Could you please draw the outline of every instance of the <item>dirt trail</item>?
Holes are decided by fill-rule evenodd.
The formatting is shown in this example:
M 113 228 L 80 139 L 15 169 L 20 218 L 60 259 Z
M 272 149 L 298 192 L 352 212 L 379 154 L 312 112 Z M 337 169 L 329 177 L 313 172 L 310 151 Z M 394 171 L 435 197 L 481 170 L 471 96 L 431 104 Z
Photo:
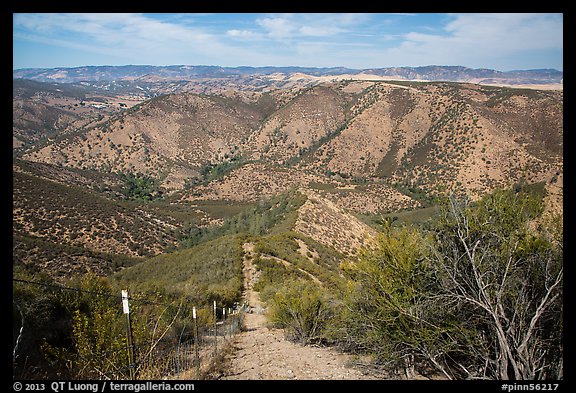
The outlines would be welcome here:
M 227 361 L 229 366 L 221 379 L 263 380 L 286 379 L 374 379 L 374 377 L 365 375 L 358 370 L 345 366 L 349 361 L 349 357 L 330 348 L 303 346 L 286 340 L 281 329 L 268 328 L 263 306 L 260 300 L 258 292 L 254 291 L 253 286 L 256 272 L 253 262 L 253 244 L 247 243 L 243 245 L 245 250 L 244 269 L 245 298 L 252 310 L 245 315 L 245 331 L 239 334 L 235 339 L 232 353 Z

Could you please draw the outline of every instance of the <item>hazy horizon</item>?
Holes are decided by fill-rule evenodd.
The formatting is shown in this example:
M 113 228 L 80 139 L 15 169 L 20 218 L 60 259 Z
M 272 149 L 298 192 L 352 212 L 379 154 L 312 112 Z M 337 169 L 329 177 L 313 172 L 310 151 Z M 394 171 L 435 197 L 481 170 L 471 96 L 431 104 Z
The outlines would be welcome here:
M 552 70 L 562 72 L 564 70 L 553 68 L 538 68 L 506 70 L 506 71 L 490 68 L 475 68 L 458 65 L 438 64 L 429 64 L 417 66 L 374 67 L 352 68 L 340 66 L 326 67 L 310 67 L 295 65 L 269 65 L 259 66 L 239 65 L 223 66 L 215 64 L 168 64 L 162 65 L 140 64 L 121 64 L 117 65 L 105 64 L 87 64 L 83 65 L 70 67 L 34 67 L 16 68 L 12 71 L 42 69 L 76 69 L 92 67 L 154 67 L 158 68 L 167 67 L 210 67 L 235 69 L 236 68 L 253 68 L 257 69 L 268 68 L 276 68 L 280 69 L 287 68 L 294 68 L 327 69 L 338 69 L 340 68 L 355 71 L 361 71 L 371 69 L 402 68 L 414 68 L 437 67 L 442 67 L 465 68 L 475 70 L 487 69 L 502 72 L 527 71 Z

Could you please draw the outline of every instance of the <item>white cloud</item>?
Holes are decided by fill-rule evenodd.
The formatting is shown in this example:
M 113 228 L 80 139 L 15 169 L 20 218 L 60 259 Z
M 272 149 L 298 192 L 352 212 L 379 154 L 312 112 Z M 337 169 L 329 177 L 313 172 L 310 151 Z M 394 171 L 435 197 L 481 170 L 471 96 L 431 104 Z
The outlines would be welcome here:
M 14 39 L 45 44 L 61 48 L 96 54 L 104 59 L 107 54 L 126 64 L 302 65 L 323 66 L 329 65 L 361 68 L 391 66 L 441 64 L 503 69 L 520 68 L 541 68 L 527 60 L 537 58 L 548 65 L 551 52 L 557 58 L 562 56 L 563 15 L 559 14 L 460 14 L 437 16 L 411 16 L 370 14 L 314 14 L 226 15 L 221 19 L 216 15 L 163 15 L 159 17 L 143 14 L 98 14 L 14 14 Z
M 450 33 L 453 39 L 457 39 L 464 43 L 470 43 L 498 49 L 502 48 L 506 50 L 516 50 L 553 48 L 562 48 L 562 37 L 563 21 L 561 15 L 539 14 L 519 14 L 505 13 L 503 14 L 468 14 L 458 15 L 455 20 L 446 25 L 446 31 Z
M 267 17 L 267 18 L 256 19 L 257 24 L 263 28 L 267 36 L 273 39 L 282 40 L 292 38 L 298 29 L 292 21 L 287 18 L 283 17 Z
M 83 51 L 127 59 L 126 64 L 134 63 L 165 64 L 169 62 L 180 63 L 179 59 L 195 54 L 199 58 L 212 58 L 216 63 L 223 53 L 234 53 L 235 49 L 225 45 L 215 36 L 201 29 L 158 20 L 141 14 L 115 14 L 93 13 L 89 14 L 14 14 L 14 37 L 40 43 L 66 48 L 79 49 Z
M 258 33 L 254 31 L 250 30 L 231 29 L 226 31 L 226 35 L 230 37 L 236 38 L 247 39 L 258 39 L 262 38 L 261 34 Z
M 298 30 L 299 33 L 304 36 L 317 37 L 322 37 L 331 36 L 345 31 L 344 29 L 334 26 L 301 26 Z
M 507 14 L 465 14 L 453 15 L 454 19 L 445 25 L 443 34 L 427 34 L 412 32 L 405 34 L 403 42 L 397 47 L 387 51 L 387 55 L 393 58 L 401 59 L 407 64 L 413 65 L 434 64 L 443 64 L 466 65 L 479 68 L 483 64 L 496 64 L 492 67 L 514 67 L 514 56 L 521 56 L 531 52 L 558 50 L 562 51 L 563 39 L 562 33 L 563 27 L 562 15 L 536 14 Z
M 364 23 L 370 18 L 370 14 L 350 13 L 348 14 L 287 14 L 273 15 L 263 18 L 258 18 L 256 21 L 257 25 L 262 28 L 266 36 L 274 40 L 287 41 L 294 39 L 303 39 L 309 37 L 331 37 L 339 34 L 348 32 L 355 27 Z

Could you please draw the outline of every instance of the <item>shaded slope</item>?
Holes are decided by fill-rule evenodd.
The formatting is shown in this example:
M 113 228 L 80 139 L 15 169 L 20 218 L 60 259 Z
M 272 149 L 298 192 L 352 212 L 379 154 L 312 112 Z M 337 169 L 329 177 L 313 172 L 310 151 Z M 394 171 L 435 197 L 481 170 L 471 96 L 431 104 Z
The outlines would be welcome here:
M 15 166 L 13 173 L 13 234 L 15 241 L 14 264 L 24 264 L 36 269 L 41 266 L 45 273 L 55 276 L 63 276 L 91 271 L 106 275 L 124 266 L 137 262 L 139 257 L 157 254 L 176 245 L 177 230 L 181 224 L 172 213 L 150 206 L 120 201 L 110 195 L 105 196 L 89 187 L 99 187 L 99 182 L 72 171 L 52 173 L 56 168 L 40 168 L 45 171 L 43 176 L 39 176 L 37 168 Z M 192 209 L 188 209 L 191 218 L 194 213 Z M 76 181 L 76 185 L 69 184 Z

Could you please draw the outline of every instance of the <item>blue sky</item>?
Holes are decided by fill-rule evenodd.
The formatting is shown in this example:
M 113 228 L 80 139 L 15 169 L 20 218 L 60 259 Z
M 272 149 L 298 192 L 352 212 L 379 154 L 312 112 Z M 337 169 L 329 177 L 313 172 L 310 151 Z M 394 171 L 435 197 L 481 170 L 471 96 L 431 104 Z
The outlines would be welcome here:
M 111 14 L 97 13 L 83 14 L 13 13 L 13 68 L 75 67 L 89 65 L 125 65 L 130 64 L 169 65 L 272 66 L 291 66 L 368 68 L 401 66 L 454 65 L 502 70 L 553 68 L 563 71 L 563 14 L 524 14 L 505 13 L 499 14 L 364 14 L 360 13 L 338 14 L 251 14 L 247 13 L 185 14 Z

